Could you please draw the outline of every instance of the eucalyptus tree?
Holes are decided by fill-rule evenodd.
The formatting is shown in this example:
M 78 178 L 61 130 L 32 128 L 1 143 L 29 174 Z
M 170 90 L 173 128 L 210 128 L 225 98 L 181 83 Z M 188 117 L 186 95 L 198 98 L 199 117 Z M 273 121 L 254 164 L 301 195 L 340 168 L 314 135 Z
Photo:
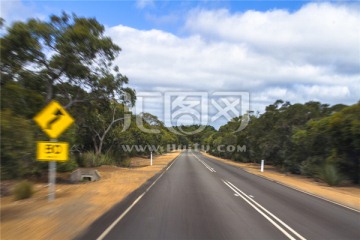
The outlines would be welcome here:
M 121 50 L 110 38 L 104 35 L 105 28 L 96 19 L 79 17 L 64 13 L 59 16 L 53 15 L 46 21 L 32 18 L 25 22 L 16 22 L 11 25 L 1 39 L 1 62 L 0 67 L 2 76 L 1 83 L 3 85 L 9 82 L 16 82 L 22 85 L 29 85 L 28 81 L 35 81 L 39 91 L 47 102 L 53 99 L 61 99 L 67 108 L 71 107 L 74 103 L 88 101 L 92 98 L 112 98 L 120 96 L 127 90 L 124 86 L 129 80 L 119 72 L 119 67 L 113 63 Z M 92 94 L 84 95 L 82 90 Z

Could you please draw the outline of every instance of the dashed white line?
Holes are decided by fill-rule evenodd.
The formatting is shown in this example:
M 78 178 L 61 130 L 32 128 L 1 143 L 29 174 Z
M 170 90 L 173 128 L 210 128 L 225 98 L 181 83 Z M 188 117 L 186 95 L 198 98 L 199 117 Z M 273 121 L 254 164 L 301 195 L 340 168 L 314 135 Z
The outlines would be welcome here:
M 247 195 L 230 182 L 228 181 L 222 180 L 224 183 L 226 185 L 234 192 L 239 196 L 252 207 L 264 217 L 287 237 L 292 240 L 296 240 L 296 238 L 290 234 L 290 232 L 297 237 L 302 240 L 306 240 L 306 239 L 285 223 L 258 203 L 249 196 Z

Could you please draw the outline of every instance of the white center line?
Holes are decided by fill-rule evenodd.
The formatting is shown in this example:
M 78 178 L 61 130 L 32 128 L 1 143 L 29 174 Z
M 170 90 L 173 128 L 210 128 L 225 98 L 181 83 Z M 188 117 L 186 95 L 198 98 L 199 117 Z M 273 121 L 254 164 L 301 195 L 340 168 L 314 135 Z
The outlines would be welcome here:
M 198 158 L 195 154 L 192 153 L 193 156 L 199 161 L 211 172 L 216 172 L 216 171 L 202 160 Z

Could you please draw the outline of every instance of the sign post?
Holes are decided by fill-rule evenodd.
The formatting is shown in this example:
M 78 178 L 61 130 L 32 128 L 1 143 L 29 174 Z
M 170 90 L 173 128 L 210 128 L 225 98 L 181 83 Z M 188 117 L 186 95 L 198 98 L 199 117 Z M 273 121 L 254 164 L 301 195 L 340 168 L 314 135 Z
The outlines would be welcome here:
M 67 161 L 68 159 L 69 148 L 68 143 L 64 142 L 58 142 L 57 138 L 75 121 L 66 110 L 56 101 L 51 101 L 43 110 L 34 117 L 34 120 L 51 139 L 49 142 L 43 141 L 37 142 L 37 161 L 49 161 L 49 188 L 48 201 L 53 201 L 55 198 L 56 170 L 56 161 Z
M 261 172 L 264 172 L 264 160 L 261 160 Z
M 53 201 L 55 198 L 55 193 L 56 175 L 56 161 L 49 161 L 49 186 L 48 201 Z

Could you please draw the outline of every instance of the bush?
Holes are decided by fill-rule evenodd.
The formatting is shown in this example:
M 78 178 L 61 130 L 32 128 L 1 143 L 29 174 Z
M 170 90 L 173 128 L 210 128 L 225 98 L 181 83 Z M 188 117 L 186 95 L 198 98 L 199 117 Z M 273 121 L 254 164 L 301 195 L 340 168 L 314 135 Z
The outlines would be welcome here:
M 18 116 L 14 114 L 9 110 L 1 111 L 1 119 L 0 123 L 1 127 L 1 170 L 1 179 L 11 179 L 20 177 L 24 176 L 33 164 L 33 158 L 31 157 L 35 155 L 35 143 L 33 135 L 34 131 L 30 121 Z
M 105 165 L 114 165 L 117 163 L 114 161 L 114 157 L 109 153 L 105 153 L 107 154 L 100 154 L 97 159 L 98 166 Z
M 130 167 L 131 165 L 131 158 L 125 158 L 127 159 L 122 159 L 124 160 L 120 161 L 119 166 L 124 167 Z
M 337 169 L 333 164 L 326 164 L 323 169 L 320 176 L 322 180 L 326 182 L 329 186 L 336 186 L 338 185 L 344 180 L 342 176 Z
M 300 167 L 300 174 L 309 177 L 315 177 L 318 175 L 319 171 L 319 166 L 323 160 L 323 158 L 315 156 L 316 157 L 310 157 L 306 160 L 301 163 L 299 169 Z
M 60 172 L 69 172 L 74 170 L 79 167 L 78 166 L 77 162 L 71 157 L 70 158 L 68 161 L 63 162 L 59 162 L 57 167 L 57 171 Z
M 29 198 L 33 195 L 34 191 L 33 190 L 33 184 L 25 180 L 15 185 L 14 192 L 15 200 L 19 200 Z
M 83 167 L 92 167 L 96 166 L 96 156 L 94 152 L 90 151 L 86 152 L 85 152 L 81 155 L 80 159 L 81 165 Z
M 93 152 L 89 151 L 84 153 L 83 153 L 80 158 L 81 165 L 84 167 L 95 167 L 103 165 L 115 165 L 116 163 L 115 159 L 112 155 L 111 153 L 101 154 L 99 156 L 95 156 L 97 155 Z

